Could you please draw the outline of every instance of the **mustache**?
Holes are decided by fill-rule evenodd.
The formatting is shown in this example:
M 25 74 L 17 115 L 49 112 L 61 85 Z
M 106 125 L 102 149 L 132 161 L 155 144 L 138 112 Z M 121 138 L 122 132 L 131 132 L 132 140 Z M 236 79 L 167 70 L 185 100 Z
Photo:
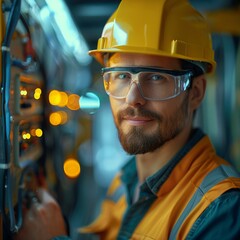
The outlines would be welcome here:
M 162 116 L 154 112 L 141 108 L 135 108 L 129 107 L 121 111 L 117 114 L 117 118 L 120 123 L 125 116 L 136 117 L 134 116 L 150 118 L 155 119 L 160 121 L 162 120 Z

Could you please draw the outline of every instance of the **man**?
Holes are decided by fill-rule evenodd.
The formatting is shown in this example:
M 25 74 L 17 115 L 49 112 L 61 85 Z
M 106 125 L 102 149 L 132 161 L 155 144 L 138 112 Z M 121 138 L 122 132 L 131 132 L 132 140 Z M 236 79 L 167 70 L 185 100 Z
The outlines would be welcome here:
M 99 218 L 89 226 L 80 230 L 85 233 L 94 233 L 99 235 L 101 239 L 201 239 L 240 239 L 240 178 L 238 173 L 225 161 L 217 156 L 209 139 L 200 129 L 193 129 L 193 123 L 194 115 L 201 103 L 205 93 L 206 81 L 205 73 L 214 72 L 215 64 L 210 36 L 207 25 L 203 17 L 191 7 L 187 0 L 122 0 L 118 8 L 108 21 L 99 40 L 97 49 L 89 52 L 104 66 L 103 71 L 104 87 L 109 96 L 113 115 L 121 143 L 126 152 L 135 156 L 123 168 L 113 181 L 109 189 L 106 199 L 103 203 Z M 43 232 L 47 235 L 42 235 L 42 240 L 51 238 L 58 239 L 63 239 L 66 231 L 62 223 L 50 227 L 59 230 L 51 234 L 44 216 L 38 213 L 44 213 L 43 201 L 26 213 L 23 229 L 19 234 L 26 237 L 30 234 L 28 230 L 31 223 L 26 216 L 34 211 L 35 217 L 44 224 L 36 226 L 38 230 L 44 227 Z M 57 210 L 57 218 L 62 219 L 60 210 L 52 199 L 52 204 Z M 49 221 L 52 217 L 50 213 L 47 217 Z

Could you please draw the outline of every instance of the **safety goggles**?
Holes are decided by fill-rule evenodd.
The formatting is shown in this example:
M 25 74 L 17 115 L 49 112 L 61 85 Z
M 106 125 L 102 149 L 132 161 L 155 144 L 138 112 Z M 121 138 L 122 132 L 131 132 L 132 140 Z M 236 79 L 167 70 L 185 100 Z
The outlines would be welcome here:
M 185 91 L 189 88 L 193 74 L 191 70 L 170 70 L 152 67 L 110 67 L 102 69 L 102 74 L 104 83 L 104 87 L 107 94 L 114 98 L 121 99 L 126 98 L 128 94 L 130 88 L 133 83 L 137 85 L 142 97 L 148 100 L 160 101 L 170 99 L 178 96 L 181 92 Z

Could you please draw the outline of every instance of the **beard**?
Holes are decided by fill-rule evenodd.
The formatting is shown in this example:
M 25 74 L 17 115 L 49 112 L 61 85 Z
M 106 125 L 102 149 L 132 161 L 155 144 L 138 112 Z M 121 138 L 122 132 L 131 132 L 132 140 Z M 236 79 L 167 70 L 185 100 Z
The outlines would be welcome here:
M 142 154 L 146 153 L 151 152 L 159 148 L 169 141 L 175 138 L 184 128 L 186 120 L 188 117 L 188 95 L 187 95 L 181 105 L 175 113 L 174 115 L 168 117 L 164 117 L 161 115 L 151 111 L 141 108 L 134 108 L 130 107 L 118 113 L 117 118 L 115 122 L 118 132 L 119 139 L 122 146 L 125 151 L 131 155 Z M 121 124 L 123 117 L 127 115 L 130 116 L 134 116 L 149 117 L 157 122 L 157 130 L 156 127 L 154 131 L 146 132 L 145 127 L 141 126 L 132 126 L 130 130 L 125 134 L 121 128 Z

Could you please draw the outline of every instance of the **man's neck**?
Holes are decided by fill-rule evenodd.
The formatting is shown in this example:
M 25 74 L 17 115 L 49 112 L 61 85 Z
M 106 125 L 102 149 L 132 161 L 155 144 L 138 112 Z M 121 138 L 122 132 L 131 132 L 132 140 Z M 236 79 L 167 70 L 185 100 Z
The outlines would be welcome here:
M 144 182 L 146 178 L 147 178 L 152 175 L 159 170 L 173 158 L 181 148 L 185 145 L 188 140 L 190 136 L 191 130 L 191 128 L 184 130 L 173 139 L 167 142 L 162 146 L 154 151 L 155 152 L 151 152 L 144 154 L 140 154 L 136 156 L 136 159 L 139 182 Z

